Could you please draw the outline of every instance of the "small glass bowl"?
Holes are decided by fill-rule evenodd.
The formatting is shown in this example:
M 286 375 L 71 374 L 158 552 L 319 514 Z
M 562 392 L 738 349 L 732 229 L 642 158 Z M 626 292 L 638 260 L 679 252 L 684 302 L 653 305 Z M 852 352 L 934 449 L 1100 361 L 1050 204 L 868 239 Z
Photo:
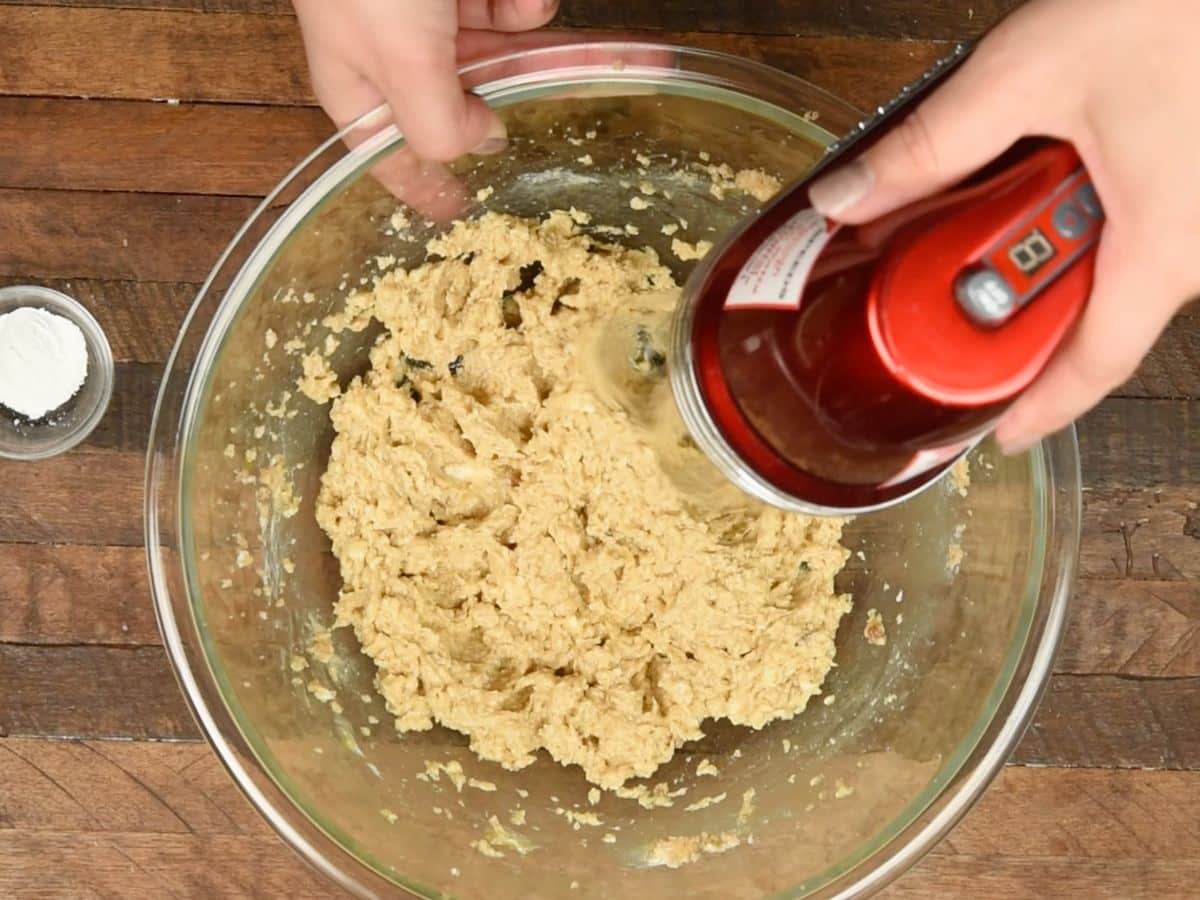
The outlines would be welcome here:
M 81 388 L 61 407 L 36 420 L 26 420 L 0 405 L 0 458 L 23 460 L 45 459 L 62 453 L 78 445 L 92 432 L 105 413 L 113 391 L 114 366 L 110 345 L 98 322 L 79 302 L 57 291 L 39 286 L 13 286 L 0 289 L 0 315 L 25 307 L 38 308 L 63 317 L 74 323 L 83 332 L 88 354 L 87 376 Z

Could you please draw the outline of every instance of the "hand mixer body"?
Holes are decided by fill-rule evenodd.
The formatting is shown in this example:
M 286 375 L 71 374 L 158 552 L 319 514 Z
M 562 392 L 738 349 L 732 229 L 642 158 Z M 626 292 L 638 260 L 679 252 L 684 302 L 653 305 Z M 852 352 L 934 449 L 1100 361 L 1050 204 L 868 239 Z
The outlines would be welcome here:
M 929 484 L 991 428 L 1000 412 L 1037 376 L 1082 309 L 1090 292 L 1096 245 L 1104 218 L 1096 194 L 1072 146 L 1048 139 L 1030 138 L 953 188 L 863 225 L 839 227 L 808 207 L 808 178 L 791 187 L 708 260 L 689 283 L 678 333 L 686 343 L 687 377 L 672 378 L 685 420 L 703 419 L 693 433 L 723 467 L 745 465 L 752 480 L 771 486 L 769 500 L 793 498 L 795 508 L 835 512 L 882 506 Z

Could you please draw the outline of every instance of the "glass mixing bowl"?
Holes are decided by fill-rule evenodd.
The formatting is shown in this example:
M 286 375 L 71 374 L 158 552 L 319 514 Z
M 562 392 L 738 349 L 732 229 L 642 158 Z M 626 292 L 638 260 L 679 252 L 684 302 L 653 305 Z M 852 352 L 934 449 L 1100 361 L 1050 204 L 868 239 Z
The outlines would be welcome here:
M 613 226 L 629 221 L 630 184 L 706 158 L 794 178 L 858 118 L 852 109 L 802 81 L 744 60 L 670 47 L 609 43 L 542 49 L 472 66 L 464 76 L 505 118 L 513 139 L 505 152 L 436 169 L 415 164 L 380 110 L 345 134 L 321 147 L 268 198 L 225 253 L 186 319 L 158 400 L 147 470 L 147 543 L 156 605 L 168 651 L 190 704 L 207 737 L 250 800 L 302 856 L 354 893 L 517 897 L 686 896 L 700 898 L 861 894 L 876 889 L 909 867 L 969 808 L 1001 767 L 1032 716 L 1061 632 L 1078 546 L 1080 487 L 1075 435 L 1061 433 L 1024 457 L 1006 460 L 985 447 L 972 457 L 972 485 L 965 495 L 948 482 L 899 507 L 853 521 L 844 537 L 853 554 L 838 581 L 856 600 L 837 633 L 838 655 L 821 700 L 796 717 L 756 731 L 715 723 L 650 780 L 689 790 L 673 807 L 649 809 L 608 794 L 593 808 L 581 772 L 543 759 L 515 774 L 474 758 L 462 736 L 445 730 L 399 735 L 372 687 L 373 668 L 348 628 L 328 633 L 340 576 L 312 509 L 332 437 L 327 410 L 296 395 L 301 356 L 287 351 L 323 343 L 322 317 L 341 308 L 347 289 L 376 272 L 379 256 L 419 263 L 426 238 L 445 227 L 399 205 L 382 180 L 428 211 L 439 203 L 531 215 L 572 205 Z M 657 223 L 682 216 L 719 235 L 754 204 L 736 191 L 715 197 L 706 179 L 675 179 L 630 242 L 654 246 L 683 279 L 690 267 L 670 254 Z M 675 869 L 647 865 L 647 849 L 662 837 L 733 831 L 742 845 Z M 340 346 L 332 360 L 343 380 L 363 369 L 371 328 Z M 522 836 L 492 859 L 472 848 L 494 818 Z M 496 785 L 488 792 L 425 774 L 427 761 L 461 764 L 467 775 Z M 562 811 L 594 811 L 619 838 L 604 843 L 601 829 L 570 823 Z M 888 632 L 885 647 L 863 639 L 869 610 L 879 611 Z M 720 792 L 731 799 L 691 812 L 684 805 Z M 718 776 L 694 774 L 702 758 L 716 764 Z M 507 825 L 517 806 L 527 810 L 524 826 Z M 739 823 L 742 797 L 753 788 L 754 803 Z

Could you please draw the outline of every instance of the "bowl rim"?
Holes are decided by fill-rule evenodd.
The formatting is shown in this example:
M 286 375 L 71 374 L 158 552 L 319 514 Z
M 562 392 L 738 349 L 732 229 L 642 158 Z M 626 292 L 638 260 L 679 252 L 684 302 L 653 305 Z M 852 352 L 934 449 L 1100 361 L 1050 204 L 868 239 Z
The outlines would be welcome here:
M 244 245 L 256 224 L 300 176 L 332 150 L 366 131 L 375 137 L 392 128 L 387 107 L 382 105 L 360 117 L 322 143 L 287 174 L 247 219 L 218 259 L 183 320 L 160 384 L 150 431 L 145 472 L 144 529 L 151 590 L 160 632 L 176 677 L 192 715 L 220 761 L 250 803 L 302 859 L 333 882 L 356 895 L 419 894 L 360 859 L 306 813 L 265 768 L 221 694 L 214 671 L 201 648 L 194 617 L 176 615 L 175 605 L 191 610 L 186 582 L 172 595 L 178 568 L 180 458 L 159 448 L 164 441 L 179 441 L 187 422 L 168 421 L 169 393 L 176 379 L 186 379 L 189 394 L 197 373 L 180 372 L 180 358 L 195 318 L 237 250 Z M 898 877 L 928 852 L 971 807 L 1000 770 L 1030 722 L 1048 682 L 1054 655 L 1061 639 L 1078 553 L 1081 507 L 1078 443 L 1070 426 L 1033 450 L 1030 464 L 1044 477 L 1048 538 L 1061 544 L 1057 571 L 1041 573 L 1054 578 L 1052 592 L 1037 602 L 1045 620 L 1033 654 L 1021 647 L 1024 671 L 1013 672 L 989 723 L 980 731 L 974 747 L 936 796 L 903 827 L 844 872 L 827 878 L 828 868 L 809 877 L 826 883 L 806 892 L 804 884 L 787 890 L 780 896 L 855 897 L 876 892 Z M 554 82 L 564 73 L 637 83 L 649 73 L 736 89 L 739 85 L 679 67 L 631 65 L 618 71 L 611 63 L 542 68 L 533 73 L 486 81 L 480 77 L 499 64 L 560 56 L 565 49 L 589 48 L 616 53 L 667 51 L 677 63 L 707 61 L 800 87 L 842 109 L 850 107 L 827 91 L 771 66 L 722 52 L 653 42 L 601 40 L 559 43 L 482 59 L 460 69 L 466 83 L 486 96 L 513 85 L 513 78 Z M 345 155 L 368 154 L 372 143 L 357 142 Z M 1020 674 L 1024 679 L 1018 691 L 1012 690 Z

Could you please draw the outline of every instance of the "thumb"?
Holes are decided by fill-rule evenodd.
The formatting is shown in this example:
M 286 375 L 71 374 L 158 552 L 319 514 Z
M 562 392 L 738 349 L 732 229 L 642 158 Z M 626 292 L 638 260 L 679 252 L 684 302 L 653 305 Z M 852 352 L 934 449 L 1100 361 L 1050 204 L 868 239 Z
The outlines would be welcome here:
M 1027 449 L 1045 435 L 1062 428 L 1099 402 L 1106 394 L 1130 378 L 1174 313 L 1173 295 L 1168 286 L 1147 276 L 1156 269 L 1136 248 L 1145 244 L 1133 236 L 1117 231 L 1119 224 L 1110 220 L 1098 254 L 1093 292 L 1079 325 L 1051 359 L 1044 371 L 1006 413 L 995 431 L 1003 452 L 1013 454 Z
M 1004 61 L 984 43 L 941 85 L 877 142 L 849 163 L 819 178 L 809 189 L 811 205 L 827 217 L 852 225 L 868 221 L 961 180 L 998 156 L 1028 130 L 1027 70 Z

